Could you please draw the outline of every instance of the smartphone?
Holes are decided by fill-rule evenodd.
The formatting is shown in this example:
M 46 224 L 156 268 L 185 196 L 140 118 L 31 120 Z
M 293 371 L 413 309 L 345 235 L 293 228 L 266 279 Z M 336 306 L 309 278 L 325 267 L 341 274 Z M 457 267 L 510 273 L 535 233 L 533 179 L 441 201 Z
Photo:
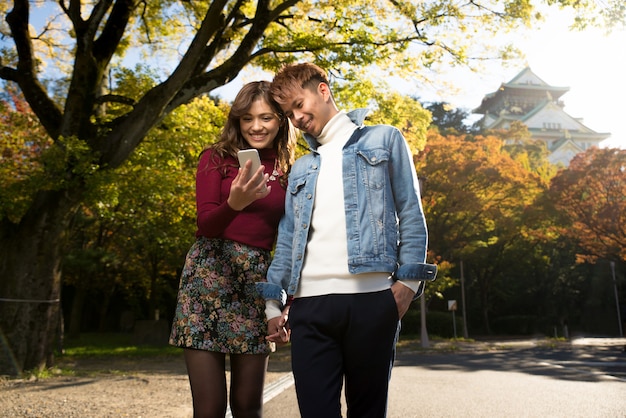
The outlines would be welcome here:
M 250 170 L 249 175 L 247 180 L 249 180 L 256 172 L 261 165 L 259 154 L 257 149 L 246 149 L 238 151 L 238 158 L 240 166 L 242 169 L 248 160 L 252 160 L 252 164 Z

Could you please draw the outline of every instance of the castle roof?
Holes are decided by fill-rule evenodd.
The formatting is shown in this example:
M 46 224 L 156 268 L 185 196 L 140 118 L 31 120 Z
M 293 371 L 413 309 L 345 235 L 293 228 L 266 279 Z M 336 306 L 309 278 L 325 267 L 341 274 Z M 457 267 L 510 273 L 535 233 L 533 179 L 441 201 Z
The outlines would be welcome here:
M 569 91 L 569 87 L 564 87 L 552 86 L 548 84 L 540 78 L 527 66 L 511 80 L 501 84 L 498 90 L 485 95 L 480 106 L 472 111 L 475 113 L 485 114 L 499 101 L 508 96 L 523 94 L 527 95 L 544 96 L 553 100 L 558 100 L 564 94 Z

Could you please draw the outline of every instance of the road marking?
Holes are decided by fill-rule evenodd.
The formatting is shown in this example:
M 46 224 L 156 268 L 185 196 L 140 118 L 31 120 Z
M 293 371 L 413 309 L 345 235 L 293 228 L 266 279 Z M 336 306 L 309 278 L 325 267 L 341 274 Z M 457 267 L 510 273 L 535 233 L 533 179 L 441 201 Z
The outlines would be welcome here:
M 592 362 L 559 362 L 562 363 L 568 363 L 566 365 L 548 362 L 538 362 L 539 365 L 546 366 L 554 368 L 565 369 L 567 368 L 572 369 L 576 368 L 567 366 L 575 364 L 580 366 L 587 365 L 607 365 L 612 363 Z M 626 381 L 625 379 L 602 372 L 597 371 L 593 370 L 588 370 L 576 369 L 576 371 L 583 374 L 592 375 L 597 377 L 601 377 L 606 378 L 610 380 Z M 616 365 L 624 365 L 620 361 L 613 364 Z

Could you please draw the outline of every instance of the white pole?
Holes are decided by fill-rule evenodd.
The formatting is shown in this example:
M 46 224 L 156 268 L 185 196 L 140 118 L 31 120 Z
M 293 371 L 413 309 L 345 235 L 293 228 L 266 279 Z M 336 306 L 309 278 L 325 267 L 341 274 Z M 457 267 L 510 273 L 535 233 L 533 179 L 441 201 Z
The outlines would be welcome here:
M 616 305 L 618 322 L 619 328 L 619 336 L 622 337 L 624 336 L 622 326 L 621 314 L 620 309 L 618 294 L 617 283 L 615 271 L 615 262 L 611 260 L 610 264 L 612 272 L 612 276 L 614 288 L 614 292 Z
M 467 323 L 466 312 L 465 289 L 464 271 L 463 260 L 460 260 L 460 267 L 461 289 L 462 308 L 463 330 L 463 335 L 464 339 L 469 339 L 468 334 Z
M 421 348 L 429 348 L 430 346 L 428 334 L 426 324 L 426 310 L 425 291 L 420 297 L 420 308 L 421 330 Z

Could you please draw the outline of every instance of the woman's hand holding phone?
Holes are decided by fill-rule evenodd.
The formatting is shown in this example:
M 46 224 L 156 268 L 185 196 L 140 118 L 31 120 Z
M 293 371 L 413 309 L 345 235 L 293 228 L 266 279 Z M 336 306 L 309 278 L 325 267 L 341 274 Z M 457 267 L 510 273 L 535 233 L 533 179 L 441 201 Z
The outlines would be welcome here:
M 241 166 L 237 175 L 231 185 L 230 193 L 227 201 L 230 207 L 238 211 L 242 210 L 256 200 L 268 196 L 272 187 L 267 185 L 269 175 L 264 172 L 264 167 L 260 162 L 258 152 L 255 150 L 241 150 L 238 155 Z

